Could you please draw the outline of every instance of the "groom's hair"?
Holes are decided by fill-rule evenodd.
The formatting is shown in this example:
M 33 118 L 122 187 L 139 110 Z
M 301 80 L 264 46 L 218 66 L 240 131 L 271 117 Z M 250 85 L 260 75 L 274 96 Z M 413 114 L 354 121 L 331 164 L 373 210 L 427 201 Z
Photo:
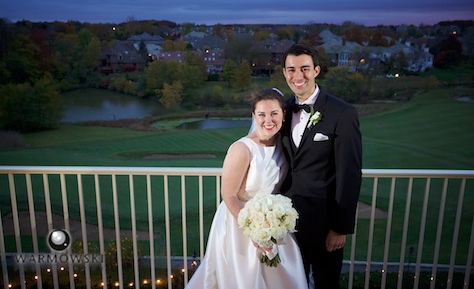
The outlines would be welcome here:
M 274 88 L 269 88 L 259 91 L 253 92 L 249 95 L 248 100 L 249 101 L 252 108 L 252 112 L 254 112 L 256 107 L 256 105 L 259 101 L 266 100 L 277 100 L 279 103 L 282 110 L 285 110 L 285 106 L 284 95 L 278 89 Z
M 292 55 L 296 56 L 303 55 L 303 54 L 311 56 L 315 67 L 319 65 L 319 60 L 317 51 L 310 46 L 303 44 L 293 44 L 285 53 L 282 60 L 282 67 L 285 68 L 286 66 L 286 60 L 288 55 Z

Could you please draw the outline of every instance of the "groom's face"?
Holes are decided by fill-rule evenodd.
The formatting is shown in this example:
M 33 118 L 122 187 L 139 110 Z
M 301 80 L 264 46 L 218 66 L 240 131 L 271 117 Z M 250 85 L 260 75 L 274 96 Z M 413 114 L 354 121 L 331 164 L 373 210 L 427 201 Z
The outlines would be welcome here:
M 320 66 L 314 66 L 314 64 L 311 56 L 304 54 L 296 56 L 291 54 L 287 56 L 285 63 L 285 67 L 283 71 L 287 83 L 291 90 L 293 91 L 300 102 L 303 102 L 311 96 L 315 89 L 315 79 L 320 72 Z

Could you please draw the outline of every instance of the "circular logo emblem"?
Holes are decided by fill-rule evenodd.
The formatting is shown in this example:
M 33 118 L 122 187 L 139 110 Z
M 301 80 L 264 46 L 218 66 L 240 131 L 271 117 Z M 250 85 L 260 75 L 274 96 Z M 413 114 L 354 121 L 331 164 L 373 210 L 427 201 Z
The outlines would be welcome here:
M 69 246 L 70 242 L 70 238 L 69 234 L 65 231 L 60 229 L 56 229 L 52 231 L 51 232 L 48 237 L 48 243 L 51 249 L 58 251 L 60 251 L 64 250 Z

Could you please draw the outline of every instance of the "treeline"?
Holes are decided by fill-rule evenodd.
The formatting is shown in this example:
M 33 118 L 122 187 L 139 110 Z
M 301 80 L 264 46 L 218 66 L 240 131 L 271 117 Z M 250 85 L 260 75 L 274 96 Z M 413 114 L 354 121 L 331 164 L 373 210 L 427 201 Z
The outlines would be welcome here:
M 226 100 L 222 90 L 229 88 L 237 92 L 242 92 L 249 88 L 252 82 L 251 60 L 248 49 L 250 42 L 264 39 L 271 34 L 277 35 L 278 39 L 288 39 L 298 42 L 305 42 L 314 46 L 320 45 L 318 31 L 328 28 L 352 41 L 363 42 L 369 41 L 371 45 L 386 46 L 385 39 L 400 37 L 407 38 L 428 33 L 433 34 L 435 30 L 432 26 L 409 27 L 401 32 L 396 27 L 390 26 L 368 28 L 348 22 L 340 26 L 324 24 L 290 25 L 217 25 L 212 28 L 212 32 L 227 40 L 224 67 L 218 78 L 207 74 L 204 61 L 192 53 L 188 53 L 184 63 L 159 61 L 149 62 L 145 70 L 118 74 L 104 75 L 98 72 L 100 65 L 100 53 L 115 42 L 143 32 L 163 36 L 168 44 L 173 43 L 183 35 L 197 28 L 194 24 L 186 23 L 179 26 L 170 21 L 129 21 L 118 24 L 94 24 L 71 21 L 66 22 L 37 23 L 26 21 L 11 23 L 5 19 L 0 19 L 0 129 L 28 132 L 55 128 L 62 116 L 59 92 L 82 87 L 93 87 L 109 89 L 145 98 L 156 99 L 166 108 L 189 104 L 215 105 L 242 101 L 237 97 L 231 96 Z M 324 72 L 321 77 L 324 85 L 328 86 L 336 94 L 351 102 L 358 102 L 381 98 L 393 98 L 396 94 L 386 86 L 385 81 L 367 73 L 351 72 L 344 68 L 330 67 L 324 53 L 321 53 Z M 287 87 L 282 76 L 281 67 L 277 65 L 270 77 L 270 84 L 277 87 Z M 206 82 L 218 79 L 209 95 L 204 97 L 196 92 L 205 86 Z M 243 33 L 253 31 L 252 39 L 240 40 L 236 37 L 237 33 Z M 435 80 L 428 80 L 429 86 L 437 85 Z M 202 26 L 197 29 L 203 31 L 210 28 Z M 174 49 L 172 45 L 163 45 L 167 49 Z M 186 44 L 187 49 L 193 48 Z

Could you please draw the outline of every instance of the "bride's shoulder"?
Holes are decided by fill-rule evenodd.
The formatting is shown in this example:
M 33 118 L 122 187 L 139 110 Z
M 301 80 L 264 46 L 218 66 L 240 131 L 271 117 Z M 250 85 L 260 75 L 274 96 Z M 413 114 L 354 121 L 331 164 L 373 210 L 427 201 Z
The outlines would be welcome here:
M 244 137 L 236 141 L 230 146 L 228 150 L 228 154 L 231 153 L 239 153 L 248 152 L 250 151 L 249 142 L 248 144 L 249 139 Z

